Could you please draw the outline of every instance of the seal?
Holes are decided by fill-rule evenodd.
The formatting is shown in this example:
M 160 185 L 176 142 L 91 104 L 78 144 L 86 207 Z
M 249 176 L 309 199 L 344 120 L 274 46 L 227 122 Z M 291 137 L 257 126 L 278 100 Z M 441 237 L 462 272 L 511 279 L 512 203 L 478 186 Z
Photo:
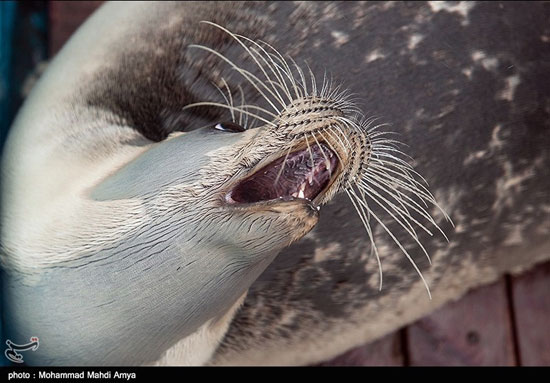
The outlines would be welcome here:
M 42 342 L 29 363 L 50 364 L 298 364 L 319 361 L 390 330 L 465 292 L 468 287 L 495 279 L 503 271 L 541 259 L 549 242 L 540 238 L 525 260 L 495 259 L 496 245 L 478 258 L 463 255 L 473 251 L 462 206 L 467 206 L 464 186 L 448 181 L 447 160 L 430 167 L 428 158 L 444 158 L 450 151 L 436 125 L 429 125 L 431 141 L 405 123 L 405 138 L 427 179 L 438 186 L 434 194 L 458 224 L 447 245 L 444 234 L 428 241 L 433 227 L 452 232 L 445 215 L 392 140 L 370 119 L 361 117 L 356 105 L 325 78 L 323 82 L 273 48 L 351 74 L 340 65 L 355 66 L 349 56 L 371 14 L 387 13 L 389 20 L 404 19 L 402 6 L 327 5 L 237 4 L 233 7 L 210 4 L 105 4 L 72 38 L 37 84 L 13 126 L 3 163 L 2 259 L 6 274 L 4 290 L 8 335 L 15 342 L 36 333 Z M 519 177 L 512 167 L 497 194 L 495 218 L 506 220 L 501 209 L 517 200 L 505 187 Z M 341 14 L 357 14 L 349 34 L 336 27 Z M 538 172 L 546 159 L 543 152 L 534 151 L 531 172 Z M 364 58 L 371 69 L 384 53 L 375 49 Z M 277 254 L 315 227 L 313 231 L 275 259 Z M 431 302 L 426 293 L 426 285 L 438 290 Z M 432 254 L 434 266 L 430 267 L 422 255 Z M 418 117 L 434 116 L 434 111 L 418 111 Z M 382 97 L 399 106 L 399 97 Z M 320 223 L 318 207 L 326 203 Z M 425 5 L 417 13 L 427 19 Z M 335 195 L 347 192 L 348 202 Z M 372 78 L 356 72 L 354 78 Z

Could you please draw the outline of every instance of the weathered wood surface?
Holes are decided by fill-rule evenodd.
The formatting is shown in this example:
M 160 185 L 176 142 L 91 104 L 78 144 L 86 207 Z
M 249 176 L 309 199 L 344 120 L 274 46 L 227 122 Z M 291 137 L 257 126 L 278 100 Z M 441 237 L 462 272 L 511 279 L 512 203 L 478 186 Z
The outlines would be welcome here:
M 401 332 L 399 331 L 388 335 L 374 342 L 353 349 L 329 361 L 320 364 L 320 366 L 403 366 L 405 361 L 402 346 Z
M 521 364 L 527 366 L 550 366 L 550 263 L 546 263 L 529 272 L 523 274 L 512 279 L 512 292 L 515 322 L 516 322 L 519 357 Z
M 514 340 L 511 319 L 507 297 L 505 281 L 503 277 L 499 282 L 474 290 L 462 299 L 451 303 L 427 317 L 408 327 L 407 347 L 411 365 L 434 366 L 448 365 L 457 366 L 508 366 L 516 364 L 514 352 Z

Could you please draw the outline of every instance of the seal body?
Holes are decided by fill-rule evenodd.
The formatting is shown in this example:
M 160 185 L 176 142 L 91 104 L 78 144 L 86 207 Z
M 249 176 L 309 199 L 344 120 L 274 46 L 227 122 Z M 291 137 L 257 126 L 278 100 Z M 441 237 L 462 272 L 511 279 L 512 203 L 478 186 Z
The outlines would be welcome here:
M 104 5 L 80 30 L 56 58 L 28 100 L 15 123 L 4 160 L 3 241 L 6 269 L 19 271 L 6 279 L 5 295 L 10 337 L 40 336 L 42 355 L 35 362 L 56 364 L 78 362 L 109 364 L 167 363 L 172 364 L 300 364 L 321 361 L 365 341 L 372 340 L 427 313 L 470 288 L 494 280 L 504 272 L 525 268 L 547 257 L 550 214 L 547 189 L 549 89 L 539 78 L 548 71 L 547 4 L 536 4 L 518 13 L 515 5 L 493 3 L 446 5 L 437 4 L 361 3 L 236 4 L 233 8 L 218 4 L 137 3 Z M 260 225 L 251 237 L 244 236 L 240 220 L 225 226 L 221 221 L 236 219 L 234 214 L 209 216 L 214 206 L 201 202 L 166 219 L 155 212 L 198 203 L 182 195 L 202 194 L 213 175 L 200 171 L 211 166 L 228 170 L 215 182 L 226 183 L 230 168 L 222 164 L 253 138 L 254 131 L 232 136 L 196 129 L 222 119 L 220 110 L 205 107 L 182 113 L 182 106 L 214 98 L 216 91 L 209 83 L 220 79 L 220 63 L 204 52 L 186 50 L 189 44 L 209 44 L 237 62 L 241 51 L 229 49 L 221 34 L 199 25 L 200 20 L 212 21 L 249 38 L 267 41 L 296 59 L 306 59 L 315 73 L 328 69 L 338 81 L 363 98 L 362 107 L 392 123 L 442 207 L 454 218 L 455 231 L 436 210 L 432 213 L 450 239 L 417 233 L 433 259 L 431 267 L 410 238 L 400 238 L 431 286 L 433 300 L 428 299 L 421 280 L 395 243 L 378 227 L 374 229 L 384 272 L 384 285 L 380 292 L 376 262 L 362 224 L 349 201 L 338 195 L 322 212 L 322 219 L 312 232 L 277 256 L 280 250 L 312 228 L 318 217 L 305 210 L 301 222 L 308 222 L 289 240 L 274 241 Z M 150 240 L 151 234 L 182 239 L 168 248 Z M 249 104 L 262 101 L 245 81 L 241 81 Z M 155 191 L 167 179 L 174 180 L 162 196 Z M 77 198 L 82 191 L 89 191 L 93 204 Z M 389 218 L 386 223 L 394 233 L 401 228 Z M 174 278 L 172 271 L 180 266 L 185 278 Z M 282 231 L 298 226 L 284 222 L 277 230 Z M 532 49 L 525 52 L 523 41 L 532 41 Z M 27 256 L 12 257 L 15 248 Z M 182 246 L 190 257 L 179 258 Z M 185 155 L 185 166 L 174 166 Z M 75 253 L 64 251 L 69 242 Z M 47 327 L 52 321 L 65 326 Z M 121 341 L 112 347 L 115 334 Z
M 416 160 L 416 168 L 428 181 L 437 200 L 452 218 L 457 228 L 443 227 L 451 242 L 436 237 L 423 239 L 432 258 L 432 267 L 419 253 L 415 254 L 432 290 L 432 300 L 427 299 L 421 283 L 387 236 L 379 239 L 388 245 L 383 251 L 384 288 L 378 292 L 375 260 L 371 257 L 368 239 L 358 231 L 360 222 L 346 198 L 338 197 L 326 207 L 316 228 L 298 243 L 283 251 L 251 288 L 243 307 L 236 316 L 214 360 L 213 364 L 303 364 L 319 362 L 391 332 L 426 315 L 450 300 L 456 300 L 471 288 L 494 281 L 505 272 L 518 272 L 548 258 L 550 244 L 548 238 L 550 225 L 548 188 L 550 87 L 544 79 L 549 69 L 550 43 L 547 24 L 550 14 L 549 4 L 531 4 L 527 7 L 501 2 L 357 3 L 301 4 L 286 11 L 287 6 L 278 3 L 272 17 L 280 25 L 281 41 L 287 41 L 281 31 L 291 25 L 294 44 L 288 44 L 288 51 L 307 59 L 309 63 L 320 63 L 341 78 L 362 100 L 364 108 L 392 123 L 392 127 L 409 146 L 407 152 Z

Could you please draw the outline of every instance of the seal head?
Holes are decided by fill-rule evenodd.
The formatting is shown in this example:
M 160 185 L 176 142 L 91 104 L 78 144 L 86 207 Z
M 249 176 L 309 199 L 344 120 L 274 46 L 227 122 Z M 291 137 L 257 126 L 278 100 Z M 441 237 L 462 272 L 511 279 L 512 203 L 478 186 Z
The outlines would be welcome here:
M 367 203 L 367 197 L 382 206 L 420 244 L 412 225 L 426 229 L 418 220 L 436 223 L 419 202 L 436 203 L 392 141 L 361 113 L 348 95 L 325 77 L 322 82 L 265 43 L 254 41 L 211 22 L 201 26 L 218 31 L 204 40 L 219 41 L 222 34 L 245 53 L 250 67 L 237 65 L 220 49 L 184 40 L 185 51 L 198 50 L 221 63 L 205 60 L 161 62 L 160 73 L 154 64 L 165 50 L 147 44 L 148 56 L 136 47 L 137 55 L 148 65 L 134 71 L 126 69 L 127 56 L 112 58 L 110 36 L 95 36 L 91 31 L 102 30 L 106 12 L 119 4 L 100 10 L 65 49 L 37 85 L 16 122 L 4 164 L 3 241 L 8 334 L 15 343 L 33 333 L 40 336 L 41 348 L 28 357 L 31 364 L 91 364 L 204 363 L 211 357 L 248 288 L 283 249 L 306 234 L 318 221 L 319 207 L 339 192 L 346 192 L 360 216 L 378 259 L 368 218 L 378 219 Z M 240 76 L 240 82 L 229 76 L 215 76 L 218 101 L 197 101 L 197 93 L 166 83 L 166 78 L 187 78 L 207 62 L 212 73 L 223 63 Z M 154 130 L 154 125 L 178 125 L 203 108 L 228 110 L 232 121 L 195 125 L 185 132 Z M 173 86 L 172 98 L 160 100 L 160 106 L 177 105 L 176 112 L 157 111 L 140 90 L 153 85 L 159 87 L 150 91 L 151 97 L 170 96 L 165 87 Z M 117 13 L 151 28 L 147 12 L 125 13 Z M 111 25 L 121 42 L 133 40 L 132 31 L 122 31 Z M 254 90 L 259 101 L 247 104 L 243 87 Z M 88 61 L 81 63 L 75 50 L 88 46 Z M 55 88 L 63 75 L 68 85 L 61 90 Z M 182 43 L 172 33 L 165 44 Z M 106 57 L 112 60 L 106 65 L 97 64 Z M 146 74 L 158 73 L 153 82 Z M 116 16 L 108 20 L 118 26 Z M 398 244 L 397 238 L 383 226 Z

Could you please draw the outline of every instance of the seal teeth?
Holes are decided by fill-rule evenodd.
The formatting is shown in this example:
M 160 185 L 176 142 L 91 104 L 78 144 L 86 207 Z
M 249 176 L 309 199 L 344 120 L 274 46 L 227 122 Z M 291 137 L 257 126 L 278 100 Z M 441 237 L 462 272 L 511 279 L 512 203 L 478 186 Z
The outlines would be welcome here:
M 312 201 L 327 187 L 332 176 L 330 169 L 336 169 L 338 161 L 334 155 L 330 159 L 321 155 L 321 150 L 330 155 L 331 149 L 321 142 L 322 148 L 314 146 L 313 148 L 300 150 L 278 159 L 266 166 L 238 184 L 231 192 L 231 203 L 251 203 L 276 199 L 304 199 Z M 313 164 L 308 163 L 311 158 Z

